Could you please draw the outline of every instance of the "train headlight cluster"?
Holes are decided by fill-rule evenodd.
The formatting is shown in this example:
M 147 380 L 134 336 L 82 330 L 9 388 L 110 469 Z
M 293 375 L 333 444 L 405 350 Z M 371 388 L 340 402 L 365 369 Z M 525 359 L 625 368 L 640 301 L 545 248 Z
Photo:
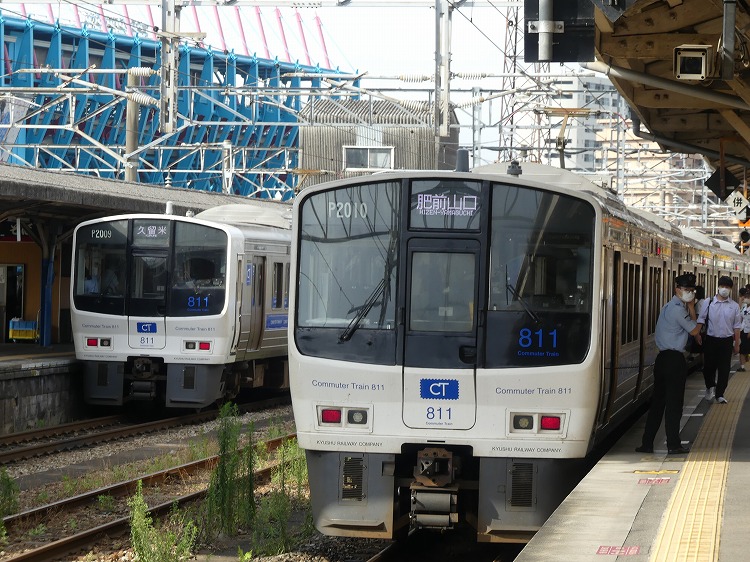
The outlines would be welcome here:
M 509 433 L 518 435 L 525 434 L 541 435 L 550 434 L 554 434 L 561 437 L 564 432 L 566 413 L 519 413 L 511 412 L 510 415 Z
M 189 351 L 193 352 L 198 351 L 211 351 L 212 347 L 212 343 L 209 341 L 183 341 L 183 347 L 185 351 Z
M 85 337 L 85 348 L 88 349 L 97 348 L 108 349 L 112 349 L 112 337 Z
M 323 405 L 317 405 L 317 425 L 319 429 L 334 428 L 370 429 L 371 425 L 370 407 L 347 407 Z

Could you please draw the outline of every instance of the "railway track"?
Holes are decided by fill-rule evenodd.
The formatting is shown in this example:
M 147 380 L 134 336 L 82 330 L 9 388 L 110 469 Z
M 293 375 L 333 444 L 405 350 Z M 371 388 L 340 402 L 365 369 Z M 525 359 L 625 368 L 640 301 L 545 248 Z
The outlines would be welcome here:
M 20 530 L 39 525 L 54 518 L 58 520 L 65 520 L 67 514 L 71 514 L 96 503 L 100 497 L 126 498 L 135 493 L 139 479 L 145 489 L 160 486 L 172 478 L 183 480 L 188 476 L 212 470 L 219 460 L 218 455 L 122 482 L 70 498 L 32 509 L 3 518 L 3 522 L 10 539 L 6 552 L 14 547 L 13 536 L 20 534 Z M 71 553 L 92 545 L 104 538 L 128 533 L 130 526 L 129 516 L 114 517 L 110 520 L 57 540 L 51 541 L 2 558 L 3 562 L 48 562 L 60 559 Z M 155 518 L 164 516 L 174 509 L 174 505 L 181 506 L 203 498 L 208 490 L 204 487 L 196 491 L 171 498 L 156 505 L 150 509 L 151 516 Z M 272 451 L 288 440 L 297 438 L 294 434 L 263 441 L 267 450 Z M 267 482 L 276 466 L 272 465 L 256 471 L 254 477 L 257 483 Z M 15 548 L 20 548 L 24 544 L 16 541 Z
M 119 416 L 113 416 L 68 424 L 47 429 L 34 430 L 4 437 L 0 441 L 0 466 L 42 455 L 66 451 L 186 425 L 201 423 L 215 419 L 218 415 L 218 411 L 206 411 L 137 424 L 118 425 L 126 422 L 126 418 Z M 238 409 L 242 413 L 252 412 L 290 403 L 289 395 L 286 395 L 240 405 Z

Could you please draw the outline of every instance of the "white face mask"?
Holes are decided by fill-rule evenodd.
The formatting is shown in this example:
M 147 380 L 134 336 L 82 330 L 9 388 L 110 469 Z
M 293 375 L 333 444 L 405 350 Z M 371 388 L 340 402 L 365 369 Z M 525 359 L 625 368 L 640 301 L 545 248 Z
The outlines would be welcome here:
M 688 303 L 694 300 L 695 296 L 695 293 L 693 292 L 682 291 L 680 297 L 683 302 Z
M 718 293 L 721 297 L 725 298 L 729 297 L 730 293 L 730 289 L 725 287 L 722 287 L 718 289 Z

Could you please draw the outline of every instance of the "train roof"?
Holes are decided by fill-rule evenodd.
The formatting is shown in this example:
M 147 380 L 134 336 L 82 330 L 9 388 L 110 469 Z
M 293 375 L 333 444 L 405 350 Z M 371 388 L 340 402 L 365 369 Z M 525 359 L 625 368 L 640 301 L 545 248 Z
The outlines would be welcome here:
M 740 255 L 739 250 L 732 243 L 725 240 L 715 239 L 715 244 L 722 250 L 730 254 Z
M 683 236 L 692 240 L 703 244 L 707 246 L 714 246 L 714 240 L 705 234 L 695 230 L 685 227 L 679 227 L 679 229 L 683 235 Z
M 644 210 L 628 206 L 612 192 L 604 187 L 592 182 L 586 177 L 567 170 L 530 162 L 520 162 L 522 172 L 520 177 L 528 180 L 549 183 L 572 190 L 584 191 L 591 194 L 607 207 L 607 211 L 620 218 L 626 219 L 630 222 L 638 222 L 640 226 L 645 227 L 644 221 L 650 223 L 662 232 L 694 241 L 709 247 L 718 248 L 732 254 L 740 254 L 731 242 L 718 239 L 714 239 L 703 233 L 687 227 L 679 227 L 659 216 Z M 508 163 L 498 163 L 476 168 L 472 171 L 509 175 L 507 171 Z
M 230 204 L 213 207 L 195 215 L 199 219 L 234 225 L 254 225 L 269 226 L 287 230 L 291 230 L 292 213 L 292 206 L 287 203 L 271 201 L 257 201 L 258 204 Z

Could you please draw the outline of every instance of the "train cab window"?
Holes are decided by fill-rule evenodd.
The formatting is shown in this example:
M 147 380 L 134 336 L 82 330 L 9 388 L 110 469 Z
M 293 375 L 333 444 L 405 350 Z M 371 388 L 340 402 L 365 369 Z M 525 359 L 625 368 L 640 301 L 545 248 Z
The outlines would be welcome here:
M 486 362 L 488 367 L 546 365 L 582 362 L 589 348 L 591 327 L 592 290 L 595 220 L 595 210 L 588 202 L 550 192 L 498 184 L 494 186 L 492 197 L 490 268 Z
M 128 224 L 126 220 L 120 220 L 79 227 L 77 234 L 76 262 L 73 278 L 73 296 L 75 305 L 78 309 L 101 313 L 122 314 L 124 310 L 125 269 L 127 250 Z
M 186 222 L 176 222 L 175 227 L 173 255 L 173 265 L 168 283 L 169 294 L 168 307 L 168 315 L 175 316 L 209 315 L 220 313 L 224 305 L 226 294 L 226 269 L 228 236 L 224 231 L 204 225 Z
M 380 182 L 354 186 L 349 188 L 321 192 L 305 199 L 299 215 L 299 263 L 296 310 L 297 344 L 302 353 L 333 358 L 350 358 L 372 363 L 393 364 L 395 359 L 396 306 L 395 302 L 399 255 L 401 188 L 398 182 Z

